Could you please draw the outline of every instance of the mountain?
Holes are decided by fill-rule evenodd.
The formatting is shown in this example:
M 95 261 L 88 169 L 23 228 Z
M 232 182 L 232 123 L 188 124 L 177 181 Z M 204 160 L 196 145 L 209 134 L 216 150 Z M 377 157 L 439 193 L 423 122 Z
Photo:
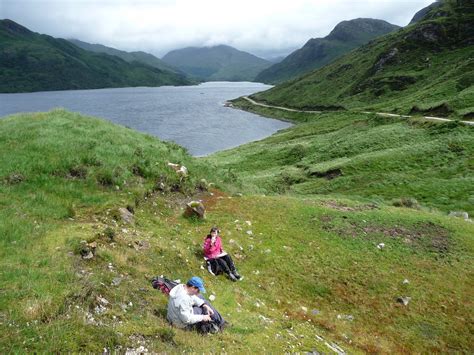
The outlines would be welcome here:
M 202 80 L 211 81 L 253 81 L 256 75 L 264 69 L 272 64 L 268 61 L 246 52 L 240 51 L 232 47 L 224 45 L 209 47 L 189 47 L 172 51 L 165 55 L 162 59 L 164 62 L 177 68 L 190 75 Z
M 474 50 L 474 2 L 465 0 L 448 0 L 428 12 L 423 19 L 405 28 L 378 38 L 338 59 L 324 67 L 311 72 L 302 77 L 282 84 L 262 93 L 254 94 L 254 99 L 279 106 L 312 109 L 348 109 L 381 110 L 402 113 L 424 113 L 432 115 L 459 115 L 468 118 L 474 116 L 474 61 L 472 57 Z
M 396 30 L 400 27 L 381 20 L 362 18 L 352 20 L 341 22 L 333 29 L 329 35 L 323 38 L 315 38 L 311 39 L 301 48 L 292 53 L 279 63 L 275 64 L 259 73 L 255 80 L 262 82 L 274 84 L 297 77 L 307 72 L 323 66 L 353 49 L 362 45 L 368 42 L 372 39 Z
M 180 72 L 177 69 L 167 64 L 160 59 L 149 53 L 141 51 L 128 52 L 109 47 L 99 44 L 93 44 L 82 41 L 75 39 L 69 39 L 70 42 L 79 47 L 86 50 L 98 53 L 104 53 L 117 56 L 130 63 L 136 61 L 162 70 L 166 70 L 178 73 Z
M 435 8 L 441 5 L 441 2 L 435 2 L 418 11 L 413 17 L 409 24 L 409 25 L 417 22 L 424 18 L 428 13 L 430 11 L 434 8 Z
M 191 84 L 183 75 L 166 70 L 156 68 L 146 64 L 135 62 L 129 63 L 118 57 L 106 54 L 101 54 L 90 52 L 78 47 L 66 40 L 36 33 L 35 33 L 9 19 L 0 20 L 0 92 L 23 92 L 78 89 L 89 89 L 113 87 L 142 86 L 179 85 Z

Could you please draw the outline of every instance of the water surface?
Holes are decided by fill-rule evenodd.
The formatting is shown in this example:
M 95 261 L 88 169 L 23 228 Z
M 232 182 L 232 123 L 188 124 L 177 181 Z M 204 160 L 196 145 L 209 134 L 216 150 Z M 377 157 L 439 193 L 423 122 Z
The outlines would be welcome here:
M 281 129 L 289 127 L 289 123 L 263 117 L 223 106 L 226 100 L 268 89 L 270 86 L 258 83 L 240 82 L 211 82 L 192 86 L 147 88 L 149 87 L 109 89 L 60 91 L 12 94 L 0 94 L 0 116 L 21 112 L 47 111 L 57 107 L 61 107 L 80 113 L 104 118 L 116 123 L 157 136 L 161 139 L 175 142 L 187 148 L 192 155 L 201 156 L 264 138 Z

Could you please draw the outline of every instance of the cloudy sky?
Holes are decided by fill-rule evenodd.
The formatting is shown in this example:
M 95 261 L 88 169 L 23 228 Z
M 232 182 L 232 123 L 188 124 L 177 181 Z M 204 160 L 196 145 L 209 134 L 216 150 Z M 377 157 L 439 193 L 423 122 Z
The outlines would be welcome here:
M 265 57 L 269 57 L 286 54 L 301 46 L 310 38 L 326 36 L 338 22 L 361 17 L 377 18 L 402 26 L 407 24 L 415 12 L 433 2 L 435 0 L 101 0 L 0 0 L 0 18 L 10 18 L 34 31 L 64 38 L 76 38 L 87 42 L 98 43 L 124 50 L 143 50 L 161 57 L 170 50 L 190 46 L 206 46 L 225 44 Z

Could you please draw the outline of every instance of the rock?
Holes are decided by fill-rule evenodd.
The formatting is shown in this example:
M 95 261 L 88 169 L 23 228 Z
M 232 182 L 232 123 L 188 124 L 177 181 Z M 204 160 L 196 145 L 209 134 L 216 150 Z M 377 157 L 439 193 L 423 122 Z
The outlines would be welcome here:
M 134 242 L 134 248 L 137 250 L 142 250 L 149 249 L 150 247 L 150 245 L 148 241 L 143 241 L 139 240 Z
M 183 177 L 185 177 L 188 175 L 188 171 L 186 167 L 178 164 L 170 163 L 169 161 L 168 166 L 170 167 L 179 175 Z
M 96 306 L 94 310 L 96 314 L 101 314 L 107 311 L 107 308 L 104 306 L 100 304 Z
M 377 246 L 378 249 L 382 250 L 385 246 L 385 244 L 383 243 L 379 243 Z
M 109 303 L 109 301 L 104 298 L 100 296 L 97 296 L 96 300 L 101 304 L 104 306 L 107 306 Z
M 214 301 L 216 299 L 215 295 L 211 294 L 209 297 L 209 299 L 210 301 Z
M 94 256 L 95 255 L 96 243 L 92 243 L 90 244 L 88 244 L 84 245 L 81 251 L 81 255 L 84 260 L 92 259 Z M 94 246 L 92 248 L 91 244 Z
M 205 208 L 203 204 L 201 202 L 197 201 L 192 201 L 187 204 L 186 203 L 186 208 L 184 214 L 185 217 L 192 217 L 194 216 L 200 219 L 204 219 L 205 217 Z
M 389 64 L 394 63 L 397 59 L 399 53 L 399 49 L 395 47 L 393 48 L 392 48 L 387 52 L 380 55 L 376 63 L 373 67 L 373 71 L 376 73 L 383 69 L 387 64 Z
M 25 179 L 24 175 L 23 175 L 20 173 L 12 173 L 5 179 L 7 184 L 13 185 L 18 184 L 24 181 Z
M 348 321 L 352 321 L 354 320 L 354 316 L 350 315 L 343 315 L 339 314 L 338 316 L 337 314 L 337 319 L 348 320 Z
M 450 217 L 454 217 L 463 218 L 464 220 L 468 220 L 469 218 L 469 216 L 467 212 L 459 211 L 451 211 L 449 214 Z
M 134 215 L 127 209 L 122 207 L 118 209 L 121 218 L 124 222 L 129 224 L 133 224 L 134 220 Z
M 246 233 L 247 235 L 252 236 L 253 234 L 254 233 L 250 230 L 247 230 Z
M 398 297 L 397 300 L 397 302 L 403 304 L 405 306 L 407 306 L 411 299 L 411 297 Z
M 408 279 L 404 279 L 403 282 L 404 286 L 406 284 L 409 284 L 409 280 Z
M 113 279 L 111 283 L 112 286 L 119 286 L 122 280 L 122 278 L 121 277 L 117 277 Z

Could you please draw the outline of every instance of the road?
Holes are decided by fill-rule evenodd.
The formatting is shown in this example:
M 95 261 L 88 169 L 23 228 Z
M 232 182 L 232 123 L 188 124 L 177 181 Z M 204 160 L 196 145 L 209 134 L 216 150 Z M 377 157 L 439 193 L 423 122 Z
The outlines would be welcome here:
M 270 108 L 278 109 L 287 111 L 291 112 L 312 113 L 322 113 L 322 111 L 299 110 L 278 106 L 269 105 L 260 103 L 252 99 L 247 96 L 243 96 L 243 98 L 254 105 Z M 414 116 L 380 112 L 375 112 L 363 111 L 362 113 L 370 114 L 374 113 L 379 116 L 384 117 L 394 117 L 408 119 Z M 455 120 L 445 118 L 429 116 L 421 116 L 425 119 L 431 121 L 436 121 L 451 122 Z M 457 121 L 459 122 L 468 125 L 474 126 L 474 121 Z

